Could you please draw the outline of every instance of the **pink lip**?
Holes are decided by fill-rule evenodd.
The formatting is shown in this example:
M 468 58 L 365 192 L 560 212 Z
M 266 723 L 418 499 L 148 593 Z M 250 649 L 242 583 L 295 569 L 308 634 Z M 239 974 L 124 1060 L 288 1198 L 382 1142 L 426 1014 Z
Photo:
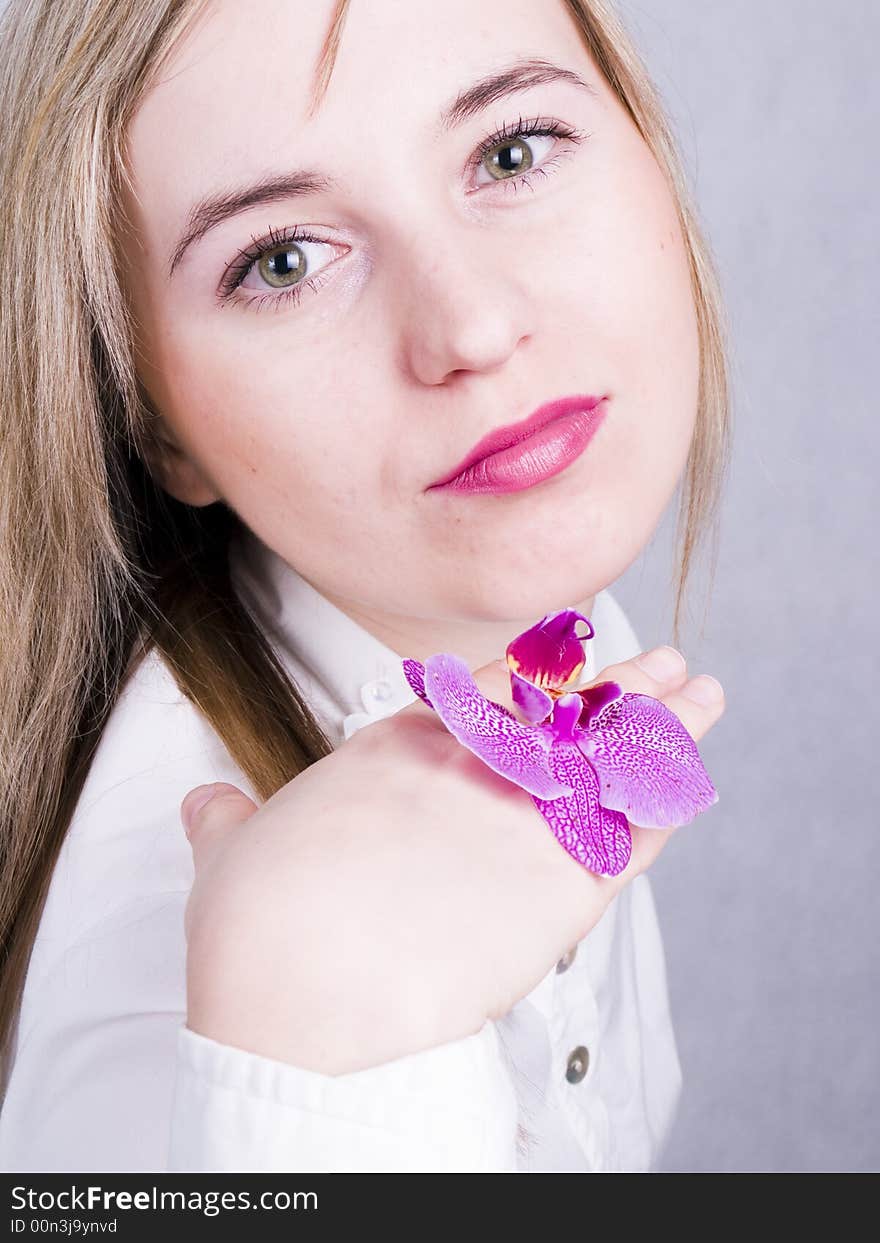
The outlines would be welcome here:
M 506 493 L 529 487 L 562 471 L 582 453 L 605 416 L 608 397 L 577 394 L 542 405 L 523 421 L 496 429 L 481 439 L 460 463 L 429 487 L 479 493 Z

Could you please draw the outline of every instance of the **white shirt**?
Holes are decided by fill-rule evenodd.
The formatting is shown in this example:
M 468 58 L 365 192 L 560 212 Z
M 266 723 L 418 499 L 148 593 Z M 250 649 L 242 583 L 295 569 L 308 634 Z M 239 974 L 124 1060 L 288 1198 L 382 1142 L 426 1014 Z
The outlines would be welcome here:
M 178 813 L 184 794 L 195 785 L 224 780 L 259 798 L 203 715 L 182 695 L 163 659 L 154 651 L 141 662 L 108 720 L 51 879 L 26 979 L 10 1079 L 0 1118 L 0 1168 L 7 1172 L 646 1171 L 654 1164 L 678 1106 L 681 1073 L 670 1016 L 663 949 L 648 876 L 639 876 L 618 895 L 589 935 L 500 1021 L 488 1021 L 477 1034 L 358 1071 L 330 1076 L 220 1043 L 187 1029 L 183 911 L 193 879 L 192 853 Z M 360 727 L 415 700 L 396 655 L 333 605 L 250 532 L 232 554 L 235 587 L 256 613 L 275 649 L 336 746 Z M 596 597 L 583 680 L 642 650 L 622 610 L 606 589 Z

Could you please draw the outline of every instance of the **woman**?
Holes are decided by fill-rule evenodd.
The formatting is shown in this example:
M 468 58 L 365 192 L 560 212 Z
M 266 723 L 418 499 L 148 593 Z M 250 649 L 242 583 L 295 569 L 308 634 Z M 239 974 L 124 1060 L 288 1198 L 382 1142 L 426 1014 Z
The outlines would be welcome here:
M 487 777 L 397 681 L 387 718 L 342 721 L 340 696 L 320 697 L 342 659 L 359 688 L 370 662 L 457 652 L 496 700 L 510 694 L 495 662 L 513 636 L 547 612 L 572 605 L 593 619 L 602 653 L 583 672 L 661 697 L 697 739 L 722 715 L 723 699 L 690 700 L 714 680 L 687 678 L 682 660 L 663 681 L 627 660 L 639 647 L 607 590 L 648 542 L 680 479 L 685 522 L 675 621 L 697 539 L 716 505 L 728 434 L 722 319 L 716 285 L 659 107 L 637 55 L 605 3 L 509 6 L 394 4 L 11 2 L 3 26 L 3 577 L 4 962 L 2 1017 L 8 1085 L 0 1129 L 4 1165 L 35 1169 L 649 1169 L 673 1116 L 679 1074 L 646 869 L 669 835 L 633 826 L 633 861 L 618 879 L 596 878 L 561 851 L 523 792 Z M 475 442 L 559 399 L 604 398 L 586 453 L 547 438 L 531 455 L 495 456 L 495 471 L 460 472 Z M 219 778 L 239 788 L 197 810 L 189 788 Z M 543 1090 L 563 1072 L 577 1099 Z M 189 821 L 193 856 L 171 814 L 179 808 Z M 33 257 L 59 254 L 62 273 Z

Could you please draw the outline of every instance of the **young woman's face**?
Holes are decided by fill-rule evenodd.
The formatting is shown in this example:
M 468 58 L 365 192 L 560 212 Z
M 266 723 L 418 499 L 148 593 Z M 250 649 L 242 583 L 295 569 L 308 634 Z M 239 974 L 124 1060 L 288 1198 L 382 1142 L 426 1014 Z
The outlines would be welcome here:
M 564 5 L 528 0 L 352 0 L 329 89 L 316 115 L 307 118 L 317 60 L 333 7 L 330 0 L 216 0 L 141 104 L 129 131 L 129 160 L 136 196 L 126 203 L 133 231 L 126 245 L 126 282 L 140 331 L 140 374 L 175 446 L 151 465 L 166 490 L 192 505 L 223 499 L 260 538 L 328 596 L 357 608 L 423 618 L 528 620 L 590 596 L 616 579 L 651 537 L 685 463 L 697 409 L 698 340 L 687 258 L 671 192 L 648 149 L 586 51 Z M 605 419 L 584 453 L 553 478 L 504 496 L 430 490 L 488 432 L 562 396 L 608 394 Z M 461 90 L 528 57 L 583 77 L 591 90 L 565 78 L 523 85 L 441 125 L 441 115 Z M 259 188 L 305 169 L 328 179 L 307 193 Z M 582 137 L 527 135 L 522 130 L 535 120 Z M 504 126 L 506 136 L 481 158 L 481 144 Z M 233 212 L 216 205 L 231 191 L 242 198 Z M 179 246 L 197 218 L 203 227 L 181 254 Z

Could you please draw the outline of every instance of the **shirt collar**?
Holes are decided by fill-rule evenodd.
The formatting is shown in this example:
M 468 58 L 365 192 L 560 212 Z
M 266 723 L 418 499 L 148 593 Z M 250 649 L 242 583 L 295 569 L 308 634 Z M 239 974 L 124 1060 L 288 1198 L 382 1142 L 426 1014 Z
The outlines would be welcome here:
M 256 615 L 273 648 L 335 746 L 365 725 L 397 711 L 417 698 L 404 677 L 401 657 L 332 603 L 249 529 L 242 528 L 230 545 L 230 569 L 235 590 Z M 591 620 L 597 636 L 585 646 L 586 662 L 579 681 L 590 682 L 599 670 L 640 650 L 624 613 L 606 589 L 596 595 Z
M 283 665 L 293 677 L 325 729 L 337 745 L 363 725 L 397 711 L 417 698 L 404 677 L 401 657 L 337 607 L 250 530 L 244 529 L 230 545 L 230 565 L 234 586 L 257 615 Z

